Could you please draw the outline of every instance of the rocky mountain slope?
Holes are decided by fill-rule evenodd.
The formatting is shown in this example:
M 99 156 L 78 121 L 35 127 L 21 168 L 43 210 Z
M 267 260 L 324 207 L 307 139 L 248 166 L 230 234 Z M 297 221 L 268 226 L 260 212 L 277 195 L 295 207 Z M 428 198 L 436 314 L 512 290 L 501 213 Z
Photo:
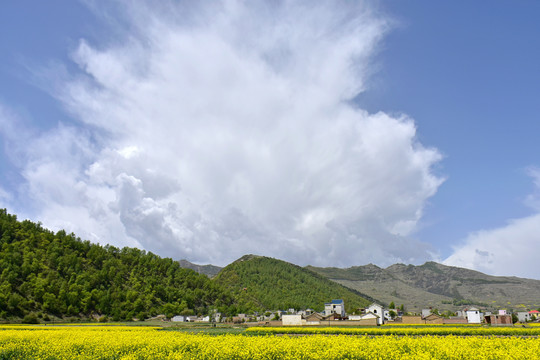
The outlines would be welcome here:
M 203 274 L 211 278 L 212 278 L 217 275 L 222 268 L 222 267 L 217 266 L 209 264 L 205 265 L 200 265 L 193 263 L 192 263 L 187 260 L 183 259 L 179 261 L 180 266 L 183 268 L 191 269 L 195 271 L 200 274 Z
M 307 268 L 338 283 L 359 291 L 387 303 L 405 304 L 406 309 L 410 311 L 418 311 L 422 308 L 433 307 L 442 310 L 456 310 L 468 304 L 494 309 L 501 308 L 511 309 L 530 308 L 538 308 L 540 304 L 540 281 L 515 277 L 497 276 L 490 276 L 477 271 L 462 268 L 447 266 L 433 262 L 428 262 L 420 266 L 397 264 L 384 268 L 373 265 L 357 266 L 345 269 L 333 268 L 321 268 L 309 266 Z

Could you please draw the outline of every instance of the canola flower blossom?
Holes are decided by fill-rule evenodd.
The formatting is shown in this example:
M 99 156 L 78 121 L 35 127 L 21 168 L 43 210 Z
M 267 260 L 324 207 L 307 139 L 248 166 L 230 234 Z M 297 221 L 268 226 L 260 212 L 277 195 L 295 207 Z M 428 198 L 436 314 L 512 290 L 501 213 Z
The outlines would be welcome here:
M 276 336 L 272 335 L 260 336 L 191 334 L 174 331 L 162 331 L 155 328 L 135 327 L 102 327 L 98 326 L 74 327 L 13 327 L 0 329 L 0 359 L 196 359 L 234 359 L 238 360 L 253 359 L 380 359 L 537 359 L 540 352 L 540 341 L 537 337 L 449 336 L 356 336 L 344 335 Z
M 431 325 L 427 326 L 423 325 L 419 326 L 395 326 L 376 327 L 364 327 L 360 328 L 342 327 L 258 327 L 247 328 L 246 332 L 259 335 L 270 334 L 323 334 L 328 335 L 332 334 L 339 335 L 412 335 L 416 336 L 429 335 L 433 335 L 480 336 L 540 336 L 540 327 L 505 327 L 465 326 Z

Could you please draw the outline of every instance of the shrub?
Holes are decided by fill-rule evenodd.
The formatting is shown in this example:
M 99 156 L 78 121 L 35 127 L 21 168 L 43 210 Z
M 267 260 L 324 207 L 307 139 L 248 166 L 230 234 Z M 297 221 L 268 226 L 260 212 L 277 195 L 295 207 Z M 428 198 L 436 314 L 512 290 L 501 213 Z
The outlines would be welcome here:
M 27 324 L 39 324 L 39 321 L 37 315 L 33 313 L 31 313 L 26 315 L 25 315 L 22 321 L 22 323 Z

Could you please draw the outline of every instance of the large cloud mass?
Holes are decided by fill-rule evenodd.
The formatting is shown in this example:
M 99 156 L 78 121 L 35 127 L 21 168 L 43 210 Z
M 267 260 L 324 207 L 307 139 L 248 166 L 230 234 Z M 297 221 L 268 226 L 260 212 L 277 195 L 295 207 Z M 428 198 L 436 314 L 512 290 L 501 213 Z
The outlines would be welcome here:
M 388 26 L 383 17 L 360 5 L 348 2 L 306 3 L 281 2 L 277 5 L 256 5 L 249 2 L 226 1 L 215 5 L 168 5 L 167 9 L 152 10 L 142 2 L 123 10 L 131 33 L 118 35 L 120 41 L 94 45 L 82 40 L 72 56 L 80 71 L 53 83 L 50 89 L 77 121 L 76 125 L 63 125 L 30 140 L 22 171 L 26 191 L 34 203 L 38 218 L 48 227 L 65 228 L 91 240 L 119 245 L 138 246 L 165 256 L 222 265 L 246 253 L 257 253 L 302 263 L 346 265 L 374 262 L 385 265 L 398 261 L 413 262 L 429 258 L 429 246 L 411 239 L 427 199 L 433 195 L 443 180 L 431 173 L 440 156 L 436 150 L 425 148 L 415 140 L 416 126 L 411 118 L 380 113 L 370 114 L 351 105 L 351 99 L 365 89 L 374 53 Z

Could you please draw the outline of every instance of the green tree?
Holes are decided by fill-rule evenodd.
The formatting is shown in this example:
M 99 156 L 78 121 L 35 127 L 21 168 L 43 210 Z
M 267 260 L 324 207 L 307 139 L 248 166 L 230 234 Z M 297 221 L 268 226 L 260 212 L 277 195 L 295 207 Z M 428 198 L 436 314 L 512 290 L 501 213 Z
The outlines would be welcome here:
M 512 321 L 514 324 L 518 322 L 518 318 L 517 314 L 513 313 L 511 314 L 512 318 Z

